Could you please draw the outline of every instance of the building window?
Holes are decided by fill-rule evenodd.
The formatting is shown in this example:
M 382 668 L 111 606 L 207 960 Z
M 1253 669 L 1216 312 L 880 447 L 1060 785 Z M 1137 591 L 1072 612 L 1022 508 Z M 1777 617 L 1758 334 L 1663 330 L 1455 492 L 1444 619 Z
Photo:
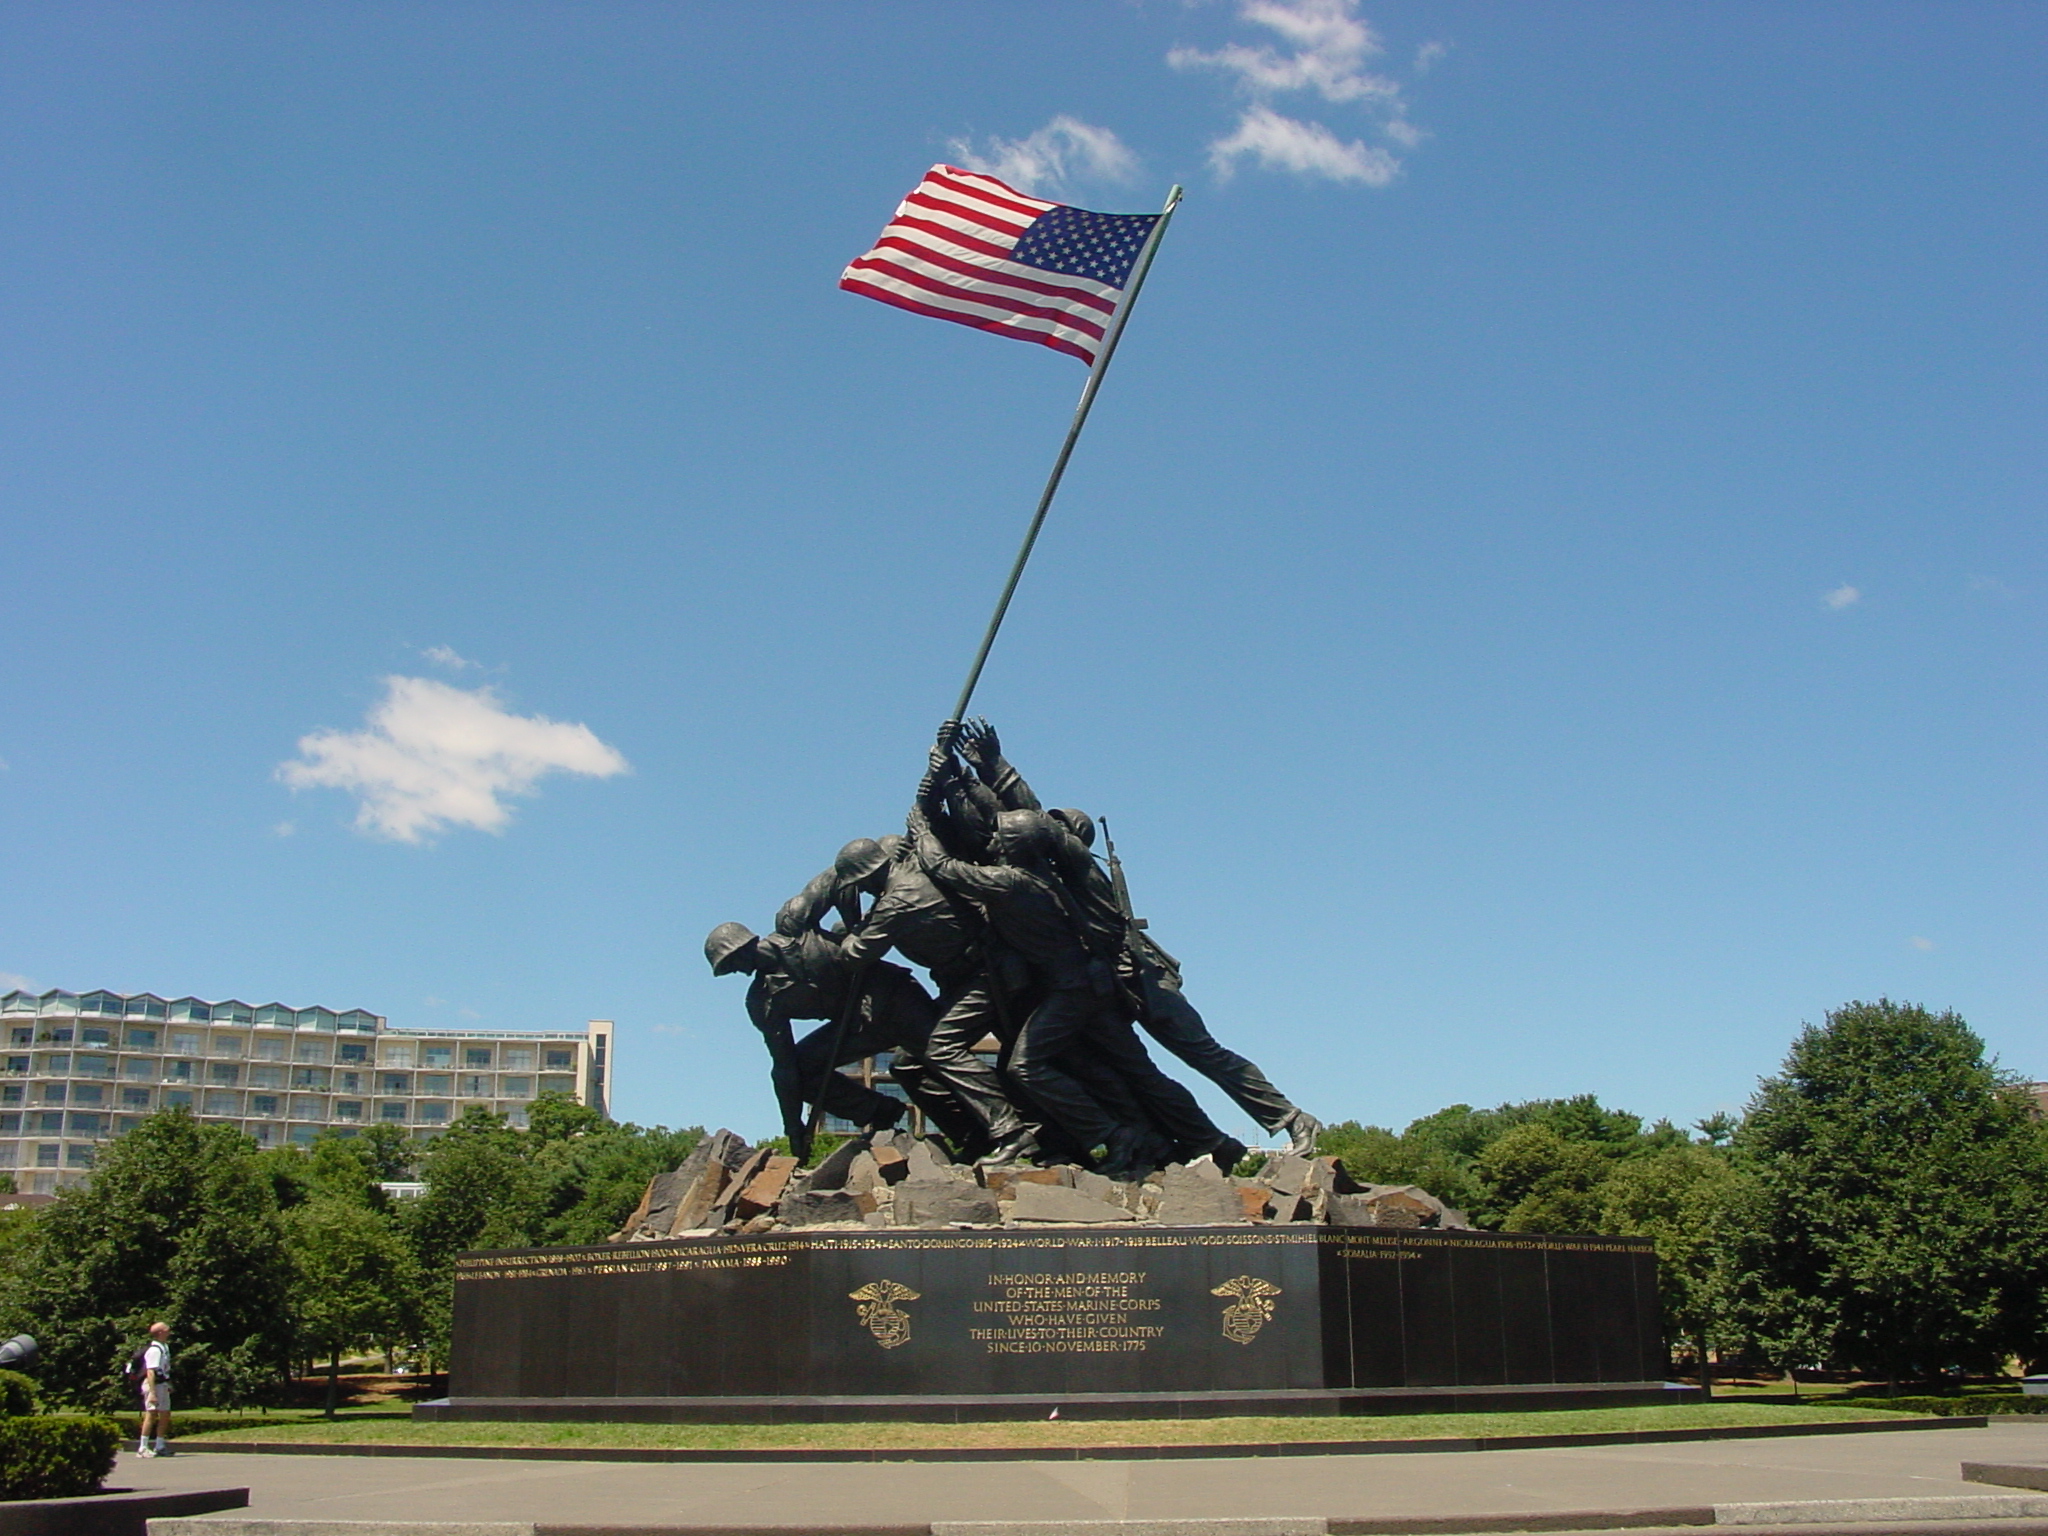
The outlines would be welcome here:
M 169 1108 L 179 1107 L 192 1108 L 194 1101 L 194 1092 L 189 1089 L 168 1088 L 164 1091 L 163 1098 L 164 1107 Z
M 98 1083 L 80 1083 L 74 1085 L 72 1099 L 73 1103 L 97 1105 L 104 1102 L 104 1090 Z
M 19 1105 L 24 1102 L 25 1090 L 25 1084 L 5 1084 L 0 1086 L 0 1105 Z
M 31 1058 L 27 1055 L 11 1055 L 5 1058 L 5 1070 L 10 1073 L 15 1073 L 25 1075 L 30 1071 Z
M 415 1054 L 412 1044 L 387 1043 L 382 1044 L 379 1055 L 380 1065 L 387 1067 L 409 1069 L 415 1065 Z
M 364 1074 L 352 1071 L 337 1071 L 334 1075 L 334 1087 L 336 1091 L 352 1094 L 362 1092 L 362 1079 Z
M 82 1044 L 108 1046 L 112 1044 L 112 1032 L 108 1027 L 85 1027 L 80 1030 L 79 1039 Z
M 0 1113 L 0 1135 L 18 1135 L 21 1131 L 23 1116 L 19 1111 Z M 10 1155 L 13 1150 L 9 1148 Z
M 251 1086 L 261 1088 L 283 1088 L 286 1084 L 287 1068 L 277 1065 L 259 1065 L 251 1066 L 249 1077 Z
M 293 1095 L 290 1107 L 290 1118 L 299 1121 L 323 1121 L 327 1119 L 327 1104 L 324 1099 L 303 1095 Z
M 46 1073 L 67 1074 L 70 1070 L 70 1057 L 68 1053 L 44 1054 L 41 1064 L 41 1070 Z
M 268 1147 L 273 1144 L 275 1137 L 274 1128 L 267 1124 L 257 1124 L 246 1128 L 247 1132 L 254 1138 L 260 1147 Z
M 31 1117 L 35 1122 L 34 1128 L 44 1134 L 59 1134 L 62 1128 L 63 1116 L 62 1111 L 41 1111 Z
M 70 1044 L 74 1038 L 74 1029 L 69 1026 L 55 1026 L 43 1032 L 41 1039 L 49 1043 Z
M 197 1032 L 183 1031 L 171 1031 L 169 1050 L 178 1054 L 197 1056 L 202 1051 L 201 1037 Z
M 294 1125 L 289 1128 L 289 1139 L 291 1143 L 301 1146 L 309 1146 L 317 1137 L 319 1133 L 317 1127 L 306 1125 Z
M 533 1097 L 533 1079 L 529 1076 L 515 1076 L 509 1075 L 502 1078 L 503 1096 L 516 1099 L 527 1099 Z
M 148 1081 L 154 1080 L 159 1074 L 159 1063 L 154 1058 L 134 1057 L 126 1057 L 122 1064 L 122 1075 L 127 1078 Z
M 69 1117 L 69 1128 L 72 1135 L 97 1136 L 103 1133 L 104 1119 L 102 1115 L 95 1113 L 73 1111 Z
M 544 1051 L 544 1066 L 552 1070 L 573 1070 L 575 1062 L 573 1049 L 559 1049 L 551 1048 Z
M 211 1044 L 211 1054 L 217 1058 L 238 1059 L 245 1055 L 246 1049 L 246 1040 L 241 1036 L 215 1035 Z
M 444 1123 L 449 1120 L 451 1106 L 446 1103 L 424 1103 L 419 1106 L 419 1119 L 425 1123 Z
M 329 1071 L 321 1067 L 297 1066 L 292 1069 L 291 1086 L 296 1089 L 310 1089 L 324 1091 L 329 1087 Z
M 194 1081 L 195 1065 L 191 1060 L 173 1060 L 165 1062 L 164 1077 L 167 1081 L 183 1083 Z
M 75 1168 L 92 1168 L 94 1160 L 94 1147 L 89 1144 L 72 1143 L 66 1147 L 66 1165 Z
M 575 1091 L 575 1081 L 572 1076 L 562 1075 L 558 1076 L 543 1074 L 539 1079 L 539 1090 L 543 1093 L 556 1093 L 573 1095 Z
M 13 1027 L 10 1032 L 10 1044 L 17 1045 L 28 1045 L 33 1043 L 33 1026 L 29 1027 Z
M 279 1100 L 275 1095 L 251 1094 L 249 1101 L 249 1111 L 251 1115 L 275 1119 L 279 1113 Z
M 535 1053 L 531 1047 L 522 1047 L 508 1046 L 503 1048 L 501 1062 L 504 1068 L 510 1070 L 531 1070 L 535 1064 Z
M 421 1062 L 424 1067 L 452 1067 L 454 1047 L 447 1045 L 428 1045 L 423 1048 Z
M 208 1089 L 205 1095 L 205 1112 L 211 1116 L 235 1116 L 240 1114 L 240 1094 L 218 1089 Z
M 411 1075 L 403 1072 L 382 1072 L 378 1075 L 379 1093 L 403 1095 L 411 1092 Z
M 254 1043 L 253 1054 L 256 1059 L 281 1062 L 288 1059 L 290 1042 L 286 1039 L 274 1036 L 258 1037 Z
M 77 1075 L 102 1079 L 111 1079 L 114 1075 L 114 1064 L 112 1058 L 106 1055 L 81 1053 L 75 1057 L 74 1070 Z
M 382 1102 L 379 1107 L 379 1117 L 382 1121 L 394 1123 L 404 1123 L 407 1117 L 407 1105 L 402 1102 Z
M 488 1069 L 492 1064 L 492 1052 L 489 1046 L 468 1045 L 463 1048 L 464 1067 L 475 1069 Z
M 151 1091 L 145 1087 L 124 1087 L 121 1091 L 121 1101 L 124 1107 L 146 1109 L 150 1106 Z
M 461 1079 L 461 1096 L 465 1098 L 492 1098 L 492 1078 L 487 1074 L 464 1074 Z
M 446 1074 L 430 1074 L 422 1073 L 418 1080 L 418 1093 L 429 1095 L 446 1095 L 452 1093 L 453 1076 Z
M 365 1064 L 369 1061 L 369 1046 L 367 1042 L 357 1041 L 345 1041 L 338 1044 L 337 1051 L 337 1059 L 342 1063 Z
M 40 1168 L 57 1168 L 60 1164 L 61 1147 L 57 1144 L 42 1144 L 37 1147 L 36 1166 Z
M 334 1105 L 335 1119 L 343 1121 L 360 1121 L 363 1117 L 363 1104 L 356 1100 L 337 1100 Z
M 66 1101 L 68 1090 L 68 1085 L 61 1083 L 45 1082 L 40 1085 L 40 1097 L 45 1103 L 60 1104 Z
M 297 1062 L 327 1064 L 331 1059 L 331 1042 L 317 1038 L 299 1038 L 295 1044 L 295 1058 Z
M 241 1070 L 238 1064 L 215 1062 L 210 1065 L 208 1074 L 210 1082 L 218 1086 L 231 1087 L 238 1085 Z
M 159 1031 L 149 1028 L 131 1027 L 125 1030 L 125 1042 L 129 1049 L 157 1050 L 160 1037 Z

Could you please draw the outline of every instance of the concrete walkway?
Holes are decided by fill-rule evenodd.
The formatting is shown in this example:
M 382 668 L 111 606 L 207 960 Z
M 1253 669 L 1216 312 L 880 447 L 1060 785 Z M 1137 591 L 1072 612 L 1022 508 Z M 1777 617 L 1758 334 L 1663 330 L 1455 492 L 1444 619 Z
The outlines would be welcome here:
M 1978 1429 L 1476 1453 L 1086 1462 L 673 1464 L 207 1454 L 149 1460 L 125 1454 L 109 1486 L 173 1489 L 248 1486 L 248 1517 L 271 1519 L 726 1527 L 923 1525 L 932 1522 L 1073 1522 L 1288 1517 L 1350 1521 L 1456 1521 L 1481 1516 L 1634 1511 L 1783 1501 L 1954 1498 L 1980 1500 L 2001 1491 L 1961 1479 L 1961 1462 L 2048 1463 L 2048 1421 L 2018 1419 Z

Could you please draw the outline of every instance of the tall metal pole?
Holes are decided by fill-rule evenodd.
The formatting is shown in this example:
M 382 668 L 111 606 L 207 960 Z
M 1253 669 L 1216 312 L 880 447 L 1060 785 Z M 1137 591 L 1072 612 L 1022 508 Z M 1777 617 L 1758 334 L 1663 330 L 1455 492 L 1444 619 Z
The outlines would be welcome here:
M 1129 282 L 1101 348 L 1093 362 L 1073 418 L 955 706 L 948 718 L 950 722 L 964 719 L 984 667 L 1090 410 L 1170 219 L 1184 193 L 1177 183 L 1170 191 L 1160 215 L 1139 252 Z

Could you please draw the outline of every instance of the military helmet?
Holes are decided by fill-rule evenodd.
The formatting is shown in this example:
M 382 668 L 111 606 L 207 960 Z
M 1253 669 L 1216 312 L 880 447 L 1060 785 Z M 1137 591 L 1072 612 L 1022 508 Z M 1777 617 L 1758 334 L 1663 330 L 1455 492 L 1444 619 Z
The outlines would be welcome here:
M 725 922 L 713 929 L 705 941 L 705 954 L 714 975 L 729 974 L 734 968 L 731 961 L 756 941 L 756 934 L 739 922 Z
M 1047 827 L 1045 818 L 1040 812 L 1019 810 L 1002 811 L 997 817 L 993 841 L 1003 857 L 1013 862 L 1044 855 L 1047 848 Z
M 1053 820 L 1063 823 L 1087 847 L 1092 847 L 1096 837 L 1096 827 L 1093 819 L 1086 812 L 1073 808 L 1054 809 L 1049 814 Z
M 853 883 L 867 878 L 884 869 L 889 861 L 889 853 L 876 839 L 860 838 L 847 843 L 835 857 L 835 875 L 841 883 Z

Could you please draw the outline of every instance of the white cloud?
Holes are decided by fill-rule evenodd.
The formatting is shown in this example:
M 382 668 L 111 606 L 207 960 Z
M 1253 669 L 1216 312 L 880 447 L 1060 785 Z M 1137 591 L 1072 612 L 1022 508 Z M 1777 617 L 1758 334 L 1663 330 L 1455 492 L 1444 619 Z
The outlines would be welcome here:
M 1376 187 L 1386 186 L 1399 172 L 1399 161 L 1385 150 L 1355 141 L 1345 143 L 1323 125 L 1286 117 L 1261 105 L 1245 110 L 1235 131 L 1210 145 L 1210 161 L 1220 175 L 1229 177 L 1239 160 L 1248 156 L 1263 167 L 1343 182 L 1357 182 Z
M 384 699 L 369 712 L 365 729 L 351 732 L 320 730 L 299 740 L 300 756 L 279 766 L 276 776 L 293 788 L 329 787 L 350 791 L 360 798 L 355 827 L 366 834 L 415 844 L 452 825 L 499 833 L 512 819 L 507 798 L 532 794 L 539 779 L 558 771 L 605 779 L 629 770 L 625 758 L 584 726 L 507 712 L 489 687 L 465 690 L 427 678 L 390 676 Z
M 1841 611 L 1857 603 L 1863 595 L 1854 585 L 1844 584 L 1824 594 L 1822 600 L 1825 606 L 1831 610 Z
M 425 650 L 421 653 L 426 660 L 451 671 L 460 672 L 473 669 L 482 670 L 482 664 L 465 658 L 448 646 L 436 645 Z
M 15 991 L 34 993 L 41 990 L 31 978 L 17 973 L 0 971 L 0 992 Z
M 1369 25 L 1355 15 L 1353 0 L 1246 0 L 1240 7 L 1241 18 L 1279 33 L 1296 50 L 1285 54 L 1270 46 L 1233 44 L 1212 52 L 1177 47 L 1168 53 L 1168 64 L 1181 69 L 1212 67 L 1237 75 L 1242 87 L 1257 95 L 1308 89 L 1331 103 L 1370 100 L 1399 101 L 1399 86 L 1389 78 L 1364 71 L 1365 60 L 1384 51 Z
M 1024 191 L 1049 196 L 1063 191 L 1072 179 L 1123 184 L 1133 180 L 1139 164 L 1136 156 L 1114 132 L 1062 114 L 1020 140 L 990 139 L 986 151 L 977 150 L 970 140 L 954 139 L 948 147 L 962 167 L 988 174 Z
M 1430 41 L 1423 44 L 1418 48 L 1413 65 L 1414 72 L 1419 75 L 1428 73 L 1432 67 L 1448 53 L 1448 45 L 1438 41 Z
M 270 830 L 273 836 L 280 838 L 287 838 L 293 836 L 297 831 L 296 823 L 290 820 L 283 820 L 273 824 Z
M 1362 107 L 1375 118 L 1379 131 L 1401 149 L 1413 149 L 1425 135 L 1408 120 L 1399 83 L 1364 66 L 1385 50 L 1369 25 L 1356 14 L 1356 0 L 1242 0 L 1238 13 L 1243 20 L 1278 34 L 1285 46 L 1230 44 L 1213 51 L 1176 47 L 1167 54 L 1168 65 L 1178 69 L 1215 68 L 1234 78 L 1235 85 L 1254 100 L 1233 131 L 1210 144 L 1211 165 L 1226 178 L 1247 155 L 1265 168 L 1383 188 L 1397 176 L 1401 162 L 1391 151 L 1344 139 L 1322 123 L 1281 115 L 1267 104 L 1272 97 L 1305 92 L 1333 105 Z M 1427 68 L 1420 53 L 1417 69 Z
M 1924 937 L 1916 936 L 1909 940 L 1910 947 L 1922 952 L 1932 952 L 1936 947 L 1934 942 Z

